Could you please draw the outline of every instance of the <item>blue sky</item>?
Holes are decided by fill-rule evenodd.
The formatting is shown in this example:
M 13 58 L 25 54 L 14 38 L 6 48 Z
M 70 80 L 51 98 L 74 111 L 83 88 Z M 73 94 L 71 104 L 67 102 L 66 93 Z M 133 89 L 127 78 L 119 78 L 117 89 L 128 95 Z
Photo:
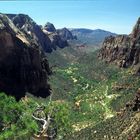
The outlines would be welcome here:
M 3 13 L 22 13 L 27 14 L 34 19 L 34 21 L 38 23 L 39 24 L 43 25 L 47 22 L 52 22 L 55 26 L 57 28 L 67 27 L 70 28 L 83 28 L 98 29 L 98 28 L 102 29 L 121 34 L 126 34 L 130 33 L 137 20 L 140 15 L 140 0 L 48 0 L 44 1 L 22 0 L 18 1 L 18 0 L 14 1 L 10 0 L 12 1 L 0 1 L 0 12 Z

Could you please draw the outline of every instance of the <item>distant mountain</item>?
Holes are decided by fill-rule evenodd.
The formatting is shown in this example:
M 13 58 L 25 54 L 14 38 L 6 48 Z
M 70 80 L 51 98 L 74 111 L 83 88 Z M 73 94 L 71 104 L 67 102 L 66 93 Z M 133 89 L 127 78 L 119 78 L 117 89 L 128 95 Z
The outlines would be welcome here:
M 44 27 L 45 30 L 49 32 L 56 32 L 56 29 L 52 23 L 48 22 L 47 22 Z
M 32 42 L 33 42 L 38 46 L 44 50 L 44 51 L 49 53 L 51 52 L 58 47 L 60 48 L 64 48 L 64 47 L 68 46 L 68 44 L 67 40 L 73 39 L 72 33 L 67 29 L 65 28 L 61 29 L 57 32 L 56 28 L 55 27 L 52 23 L 48 22 L 43 26 L 40 26 L 36 24 L 34 20 L 27 15 L 23 14 L 5 14 L 7 15 L 9 19 L 11 19 L 15 26 L 25 34 L 27 39 L 28 39 Z
M 68 46 L 68 43 L 66 38 L 63 38 L 60 34 L 59 36 L 59 32 L 58 34 L 57 31 L 55 27 L 52 23 L 48 22 L 47 22 L 44 27 L 42 27 L 43 32 L 47 35 L 45 36 L 48 36 L 51 41 L 51 47 L 55 50 L 58 48 L 56 47 L 63 48 L 65 47 Z
M 95 46 L 93 47 L 101 46 L 102 42 L 104 41 L 105 37 L 112 35 L 112 36 L 116 36 L 116 34 L 111 32 L 99 29 L 94 30 L 82 28 L 77 28 L 73 29 L 70 29 L 70 31 L 71 31 L 73 35 L 77 36 L 77 38 L 78 42 L 86 45 L 87 46 Z
M 66 28 L 61 28 L 63 29 L 57 29 L 57 33 L 59 34 L 62 39 L 67 40 L 72 40 L 77 39 L 77 37 L 73 35 L 71 31 L 70 30 Z

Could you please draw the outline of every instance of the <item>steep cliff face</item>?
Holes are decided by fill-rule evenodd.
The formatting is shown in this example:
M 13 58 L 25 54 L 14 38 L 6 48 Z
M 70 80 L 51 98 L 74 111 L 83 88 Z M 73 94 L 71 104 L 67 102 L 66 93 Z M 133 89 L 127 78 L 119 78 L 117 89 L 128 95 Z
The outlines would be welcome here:
M 139 65 L 140 63 L 140 18 L 139 18 L 131 34 L 129 35 L 120 35 L 115 37 L 111 36 L 107 37 L 104 41 L 102 47 L 102 49 L 100 51 L 99 56 L 101 59 L 105 59 L 108 62 L 114 62 L 121 67 L 128 67 L 133 65 Z M 137 72 L 140 72 L 138 67 Z
M 47 82 L 48 76 L 51 72 L 49 68 L 48 62 L 42 51 L 37 45 L 35 41 L 30 42 L 24 32 L 21 32 L 6 15 L 0 14 L 0 91 L 6 92 L 8 94 L 13 95 L 18 99 L 19 99 L 25 95 L 25 92 L 29 92 L 34 95 L 36 96 L 47 97 L 50 93 L 50 88 Z
M 47 22 L 44 27 L 42 27 L 36 24 L 28 15 L 22 14 L 6 14 L 12 21 L 17 28 L 22 32 L 23 32 L 26 37 L 30 43 L 33 43 L 41 49 L 42 49 L 46 52 L 50 53 L 51 52 L 58 47 L 60 48 L 64 48 L 64 47 L 68 46 L 68 44 L 67 40 L 75 39 L 75 38 L 69 30 L 65 28 L 58 30 L 56 30 L 55 26 L 51 23 Z
M 43 31 L 42 31 L 41 27 L 34 22 L 28 15 L 20 14 L 14 15 L 16 14 L 7 14 L 7 15 L 13 22 L 16 27 L 23 32 L 24 32 L 25 36 L 29 39 L 30 42 L 34 42 L 34 43 L 45 51 L 47 52 L 51 52 L 52 50 L 51 42 L 48 36 L 47 37 Z
M 49 32 L 56 32 L 56 29 L 52 23 L 48 22 L 47 22 L 44 27 L 45 30 Z
M 58 29 L 57 32 L 60 36 L 62 39 L 66 40 L 70 40 L 77 39 L 75 35 L 74 37 L 71 31 L 70 31 L 66 28 L 61 28 L 63 29 Z
M 67 47 L 65 46 L 69 46 L 68 45 L 67 39 L 68 40 L 67 38 L 63 38 L 62 36 L 58 34 L 56 29 L 53 24 L 48 22 L 48 24 L 47 22 L 43 28 L 43 32 L 47 35 L 45 36 L 48 36 L 51 41 L 52 48 L 55 50 L 58 48 L 56 47 L 62 48 Z
M 57 46 L 60 48 L 66 48 L 64 47 L 68 46 L 68 44 L 67 40 L 62 39 L 57 33 L 52 33 L 54 34 L 49 35 L 49 37 L 52 43 L 52 46 L 55 50 Z

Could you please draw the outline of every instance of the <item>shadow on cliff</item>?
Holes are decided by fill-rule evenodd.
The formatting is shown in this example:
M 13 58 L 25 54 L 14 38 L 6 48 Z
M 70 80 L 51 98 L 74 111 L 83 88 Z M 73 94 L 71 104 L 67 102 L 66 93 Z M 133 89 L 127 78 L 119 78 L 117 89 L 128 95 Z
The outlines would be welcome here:
M 51 71 L 50 71 L 48 62 L 45 56 L 43 56 L 42 52 L 34 46 L 28 46 L 19 39 L 8 32 L 6 31 L 1 31 L 0 36 L 0 87 L 0 91 L 5 93 L 9 95 L 13 95 L 18 101 L 21 97 L 25 96 L 25 93 L 28 92 L 38 97 L 42 97 L 44 98 L 50 95 L 50 87 L 48 83 L 47 84 L 48 76 L 50 73 L 51 75 Z

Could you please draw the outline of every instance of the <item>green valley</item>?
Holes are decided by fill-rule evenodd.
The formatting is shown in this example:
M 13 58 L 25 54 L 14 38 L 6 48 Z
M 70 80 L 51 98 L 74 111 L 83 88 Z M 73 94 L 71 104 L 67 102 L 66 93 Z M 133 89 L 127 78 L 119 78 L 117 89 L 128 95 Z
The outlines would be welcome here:
M 69 106 L 71 106 L 70 112 L 72 115 L 70 119 L 71 123 L 72 129 L 70 136 L 74 134 L 74 136 L 70 139 L 78 139 L 80 140 L 91 139 L 90 137 L 98 136 L 98 134 L 95 135 L 88 130 L 92 131 L 92 127 L 96 132 L 96 127 L 102 130 L 100 125 L 104 125 L 104 123 L 113 121 L 118 126 L 114 127 L 117 129 L 119 125 L 117 118 L 116 120 L 117 112 L 121 111 L 125 106 L 127 102 L 131 101 L 134 97 L 134 95 L 139 87 L 140 80 L 137 76 L 133 74 L 133 68 L 125 69 L 121 69 L 113 64 L 108 64 L 98 58 L 98 50 L 92 53 L 86 53 L 76 54 L 75 49 L 70 47 L 71 48 L 64 48 L 61 52 L 58 57 L 55 57 L 56 53 L 58 54 L 60 50 L 51 54 L 51 55 L 47 58 L 53 62 L 56 62 L 56 66 L 53 70 L 53 74 L 50 79 L 50 83 L 52 87 L 53 97 L 53 101 L 65 102 L 69 103 Z M 59 57 L 62 57 L 60 60 L 64 57 L 66 65 L 62 66 L 61 63 L 59 64 Z M 106 127 L 105 131 L 109 134 L 110 129 Z M 102 139 L 104 139 L 104 133 L 100 134 Z M 66 57 L 68 54 L 68 56 L 72 55 L 72 58 Z M 69 55 L 68 53 L 72 53 Z

